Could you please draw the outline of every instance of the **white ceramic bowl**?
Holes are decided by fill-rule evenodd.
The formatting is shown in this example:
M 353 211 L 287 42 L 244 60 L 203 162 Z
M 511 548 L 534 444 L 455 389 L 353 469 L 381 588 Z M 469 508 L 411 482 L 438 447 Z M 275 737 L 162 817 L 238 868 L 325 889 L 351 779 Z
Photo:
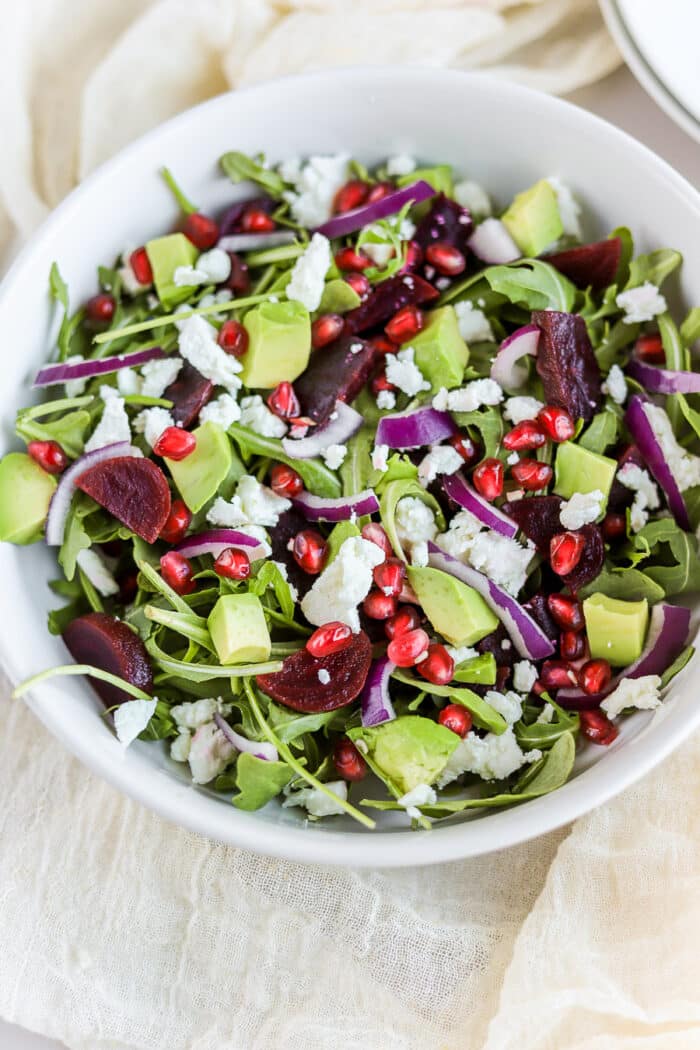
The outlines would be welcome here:
M 602 235 L 621 223 L 632 227 L 639 251 L 667 245 L 684 250 L 681 294 L 689 301 L 700 286 L 700 199 L 697 193 L 659 158 L 625 134 L 588 113 L 556 99 L 481 76 L 419 68 L 366 68 L 326 72 L 280 81 L 215 99 L 178 117 L 139 140 L 95 173 L 57 209 L 19 258 L 1 287 L 0 321 L 4 350 L 1 407 L 4 446 L 11 446 L 14 410 L 28 401 L 30 376 L 45 358 L 51 318 L 46 291 L 50 263 L 58 259 L 75 305 L 94 291 L 95 265 L 171 227 L 178 215 L 157 171 L 167 163 L 193 198 L 208 210 L 222 206 L 236 193 L 217 169 L 217 157 L 226 150 L 264 151 L 274 161 L 296 154 L 348 152 L 369 163 L 404 150 L 426 161 L 446 161 L 485 185 L 502 204 L 543 175 L 559 174 L 584 203 L 589 235 Z M 105 780 L 171 820 L 214 839 L 297 860 L 345 865 L 390 866 L 426 864 L 498 850 L 558 827 L 607 800 L 647 772 L 683 740 L 700 721 L 692 664 L 675 682 L 663 709 L 651 720 L 641 714 L 627 721 L 617 744 L 608 749 L 589 747 L 579 762 L 576 776 L 559 791 L 524 805 L 413 833 L 403 815 L 381 814 L 377 832 L 368 832 L 344 817 L 309 827 L 298 810 L 282 810 L 276 803 L 255 814 L 239 812 L 225 800 L 190 785 L 159 745 L 138 743 L 125 753 L 99 715 L 100 708 L 87 684 L 77 679 L 57 679 L 36 688 L 29 705 L 59 741 Z M 45 581 L 57 575 L 52 555 L 42 546 L 19 548 L 0 546 L 2 658 L 13 682 L 68 659 L 62 643 L 45 631 L 46 612 L 52 601 Z

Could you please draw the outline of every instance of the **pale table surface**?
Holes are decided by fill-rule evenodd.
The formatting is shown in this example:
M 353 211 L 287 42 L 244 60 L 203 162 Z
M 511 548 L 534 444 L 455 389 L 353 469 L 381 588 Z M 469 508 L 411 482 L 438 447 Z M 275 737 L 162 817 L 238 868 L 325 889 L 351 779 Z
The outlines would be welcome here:
M 681 131 L 646 94 L 626 69 L 622 69 L 604 80 L 571 96 L 578 104 L 595 112 L 621 127 L 648 145 L 672 164 L 696 186 L 700 187 L 700 144 Z M 64 1050 L 61 1044 L 41 1037 L 0 1020 L 0 1047 L 4 1050 Z

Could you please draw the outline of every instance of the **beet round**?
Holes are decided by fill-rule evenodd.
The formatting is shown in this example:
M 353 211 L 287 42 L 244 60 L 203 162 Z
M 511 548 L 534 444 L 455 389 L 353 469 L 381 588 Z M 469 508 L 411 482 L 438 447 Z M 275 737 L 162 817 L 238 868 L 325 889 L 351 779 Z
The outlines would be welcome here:
M 171 414 L 175 422 L 186 428 L 192 425 L 197 419 L 201 410 L 212 397 L 214 390 L 214 385 L 193 367 L 189 362 L 185 362 L 175 380 L 164 390 L 163 397 L 173 402 Z
M 376 352 L 373 346 L 357 337 L 345 336 L 313 355 L 305 372 L 295 381 L 294 388 L 300 403 L 301 414 L 319 424 L 327 421 L 335 409 L 337 400 L 350 404 L 358 395 L 369 379 L 375 360 Z M 360 345 L 361 349 L 355 352 L 350 348 Z
M 271 674 L 257 676 L 257 684 L 266 694 L 285 706 L 301 712 L 326 712 L 345 706 L 354 700 L 362 691 L 370 669 L 372 652 L 371 642 L 363 630 L 353 636 L 352 643 L 342 651 L 318 658 L 314 657 L 304 648 L 286 658 L 281 671 Z M 327 671 L 328 682 L 320 682 L 319 671 Z
M 536 369 L 542 381 L 547 404 L 567 410 L 575 421 L 578 417 L 589 422 L 602 402 L 601 384 L 602 376 L 588 334 L 585 322 L 579 315 L 551 310 L 532 312 L 532 322 L 538 326 L 542 332 L 536 360 Z
M 606 240 L 579 246 L 544 257 L 545 261 L 554 267 L 578 287 L 584 289 L 589 286 L 596 290 L 603 290 L 614 282 L 620 262 L 622 251 L 622 243 L 620 237 L 613 237 Z
M 139 636 L 123 622 L 105 613 L 91 612 L 72 621 L 63 632 L 63 639 L 69 651 L 77 663 L 86 663 L 118 676 L 151 695 L 153 688 L 152 669 L 144 646 Z M 91 684 L 105 705 L 110 707 L 132 699 L 127 693 L 115 686 L 90 677 Z
M 99 463 L 81 474 L 75 484 L 147 543 L 154 543 L 165 525 L 171 506 L 171 496 L 167 480 L 162 470 L 153 462 L 145 458 L 117 457 Z

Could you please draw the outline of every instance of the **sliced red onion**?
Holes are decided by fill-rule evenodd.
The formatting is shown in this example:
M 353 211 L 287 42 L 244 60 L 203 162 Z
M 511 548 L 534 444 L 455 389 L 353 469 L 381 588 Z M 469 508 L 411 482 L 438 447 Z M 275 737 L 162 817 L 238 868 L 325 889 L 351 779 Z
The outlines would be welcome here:
M 409 202 L 418 203 L 434 196 L 437 191 L 424 180 L 419 180 L 410 185 L 397 190 L 374 202 L 351 210 L 332 218 L 317 228 L 315 232 L 321 233 L 330 239 L 341 237 L 356 231 L 368 225 L 398 212 Z
M 474 588 L 482 597 L 503 624 L 518 652 L 523 657 L 532 660 L 544 659 L 554 653 L 554 645 L 540 627 L 515 598 L 482 574 L 449 555 L 434 543 L 429 542 L 428 546 L 430 567 L 442 570 Z
M 71 364 L 62 362 L 46 366 L 38 372 L 33 384 L 34 387 L 42 387 L 74 380 L 87 379 L 100 375 L 117 372 L 122 369 L 130 367 L 138 367 L 150 361 L 162 358 L 166 356 L 162 349 L 157 347 L 126 354 L 100 359 L 88 360 L 77 362 Z
M 216 558 L 224 550 L 232 547 L 245 550 L 252 562 L 266 556 L 266 547 L 258 539 L 239 530 L 222 528 L 207 531 L 189 537 L 177 544 L 174 549 L 185 557 L 194 557 L 209 553 Z
M 491 366 L 490 377 L 507 389 L 519 388 L 527 380 L 527 372 L 525 368 L 517 363 L 524 355 L 536 356 L 540 337 L 540 330 L 537 325 L 529 324 L 518 329 L 503 341 Z
M 297 239 L 293 230 L 272 230 L 268 233 L 252 233 L 232 234 L 221 237 L 216 246 L 218 248 L 226 251 L 241 252 L 252 251 L 292 244 Z
M 488 264 L 507 264 L 521 258 L 522 254 L 502 221 L 495 218 L 488 218 L 478 225 L 467 242 L 468 247 L 479 259 Z
M 485 525 L 504 536 L 512 538 L 517 534 L 518 527 L 513 518 L 505 514 L 483 498 L 466 480 L 461 473 L 443 476 L 442 480 L 444 491 L 452 500 L 471 513 Z
M 670 370 L 646 364 L 634 359 L 627 364 L 627 371 L 630 376 L 638 381 L 645 389 L 654 393 L 665 394 L 687 394 L 700 393 L 700 373 Z
M 320 455 L 322 451 L 335 444 L 343 444 L 359 430 L 363 423 L 363 418 L 361 414 L 342 401 L 336 400 L 335 408 L 328 422 L 318 427 L 307 437 L 296 439 L 287 437 L 283 438 L 281 443 L 284 451 L 290 458 L 299 459 L 309 459 Z
M 213 718 L 214 722 L 231 744 L 240 752 L 247 752 L 265 761 L 277 761 L 279 756 L 275 747 L 267 742 L 251 741 L 234 730 L 219 713 L 215 712 Z
M 376 513 L 379 509 L 379 503 L 375 494 L 372 490 L 366 490 L 348 497 L 330 498 L 320 497 L 304 491 L 298 496 L 292 499 L 293 505 L 310 521 L 318 521 L 339 522 Z
M 606 688 L 598 694 L 590 695 L 576 689 L 561 689 L 557 691 L 556 700 L 563 707 L 577 710 L 595 708 L 626 678 L 638 678 L 650 675 L 662 675 L 684 649 L 690 625 L 691 614 L 689 609 L 665 603 L 658 603 L 651 611 L 648 633 L 644 648 L 637 660 L 614 676 Z
M 372 662 L 369 673 L 360 697 L 362 725 L 366 727 L 374 726 L 397 718 L 389 693 L 389 683 L 390 677 L 396 665 L 385 656 Z
M 375 441 L 376 445 L 385 445 L 393 449 L 411 449 L 440 443 L 453 435 L 457 429 L 449 412 L 440 411 L 429 406 L 419 408 L 382 417 L 378 425 Z
M 52 496 L 48 510 L 45 533 L 46 543 L 50 546 L 60 546 L 63 541 L 65 526 L 77 480 L 86 471 L 101 462 L 119 457 L 129 457 L 138 458 L 142 456 L 141 451 L 126 442 L 117 442 L 95 450 L 84 455 L 75 461 L 61 477 L 57 487 Z
M 631 398 L 625 416 L 625 422 L 647 466 L 664 492 L 670 509 L 679 526 L 685 530 L 690 530 L 690 521 L 685 501 L 666 459 L 665 455 L 646 413 L 643 399 L 636 395 Z

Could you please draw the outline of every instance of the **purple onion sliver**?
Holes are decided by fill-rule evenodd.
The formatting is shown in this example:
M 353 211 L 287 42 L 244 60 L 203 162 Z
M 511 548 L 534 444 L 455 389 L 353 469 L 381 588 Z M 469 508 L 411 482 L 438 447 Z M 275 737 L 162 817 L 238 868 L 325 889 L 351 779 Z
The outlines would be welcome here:
M 315 458 L 331 445 L 344 443 L 348 440 L 359 430 L 363 423 L 363 418 L 361 414 L 342 401 L 337 400 L 331 418 L 324 424 L 314 429 L 309 436 L 297 439 L 287 437 L 283 438 L 281 444 L 286 455 L 294 459 L 306 459 Z
M 231 234 L 221 237 L 216 246 L 220 249 L 237 253 L 260 250 L 292 244 L 296 239 L 295 233 L 290 230 L 274 230 L 267 233 L 249 233 Z
M 490 372 L 491 378 L 504 387 L 511 389 L 520 387 L 527 378 L 527 372 L 518 362 L 524 355 L 536 356 L 540 337 L 540 329 L 535 325 L 529 324 L 518 329 L 502 342 L 498 352 L 492 363 Z
M 418 203 L 436 195 L 436 190 L 424 180 L 419 180 L 412 184 L 397 190 L 370 204 L 359 207 L 332 218 L 313 231 L 332 239 L 352 233 L 367 225 L 397 213 L 409 202 Z
M 627 373 L 647 390 L 653 393 L 666 394 L 687 394 L 700 393 L 700 374 L 688 371 L 675 371 L 657 367 L 632 359 L 627 366 Z
M 438 444 L 453 435 L 457 429 L 451 415 L 447 412 L 437 410 L 428 405 L 414 410 L 382 417 L 379 422 L 375 440 L 376 445 L 385 445 L 393 449 L 411 449 L 429 445 Z
M 645 410 L 645 402 L 636 394 L 631 398 L 625 416 L 625 422 L 640 452 L 653 476 L 665 493 L 669 507 L 679 526 L 685 530 L 690 530 L 690 522 L 685 501 L 671 470 Z
M 467 243 L 471 251 L 482 261 L 488 264 L 507 264 L 521 258 L 522 254 L 502 221 L 495 218 L 487 218 L 474 230 Z
M 240 530 L 222 528 L 207 531 L 188 537 L 175 546 L 174 550 L 186 557 L 194 557 L 207 554 L 217 557 L 224 550 L 232 547 L 245 550 L 252 562 L 265 556 L 265 546 L 256 538 Z
M 213 719 L 217 726 L 231 744 L 240 752 L 247 752 L 264 761 L 277 761 L 279 756 L 275 747 L 267 742 L 251 741 L 235 731 L 218 712 L 214 712 Z
M 49 365 L 41 369 L 37 374 L 33 383 L 33 387 L 42 387 L 74 380 L 87 379 L 100 375 L 117 372 L 122 369 L 132 367 L 138 367 L 150 361 L 160 359 L 166 356 L 161 348 L 156 347 L 127 354 L 107 358 L 68 363 L 63 362 Z
M 120 457 L 130 457 L 137 458 L 142 456 L 141 451 L 126 442 L 117 442 L 85 454 L 75 461 L 63 474 L 51 498 L 46 521 L 45 538 L 48 546 L 60 546 L 63 541 L 65 526 L 77 480 L 85 471 L 101 462 Z
M 518 525 L 510 516 L 505 514 L 487 501 L 465 480 L 460 472 L 450 475 L 445 475 L 442 480 L 444 491 L 456 503 L 471 513 L 485 525 L 504 536 L 514 538 L 518 531 Z
M 374 492 L 370 490 L 366 490 L 348 497 L 328 498 L 316 496 L 305 491 L 291 500 L 293 504 L 304 516 L 308 521 L 325 521 L 334 523 L 376 513 L 379 509 L 379 503 Z
M 390 677 L 396 665 L 386 656 L 373 661 L 366 681 L 360 697 L 362 725 L 366 727 L 374 726 L 395 719 L 396 715 L 393 707 L 388 688 Z

